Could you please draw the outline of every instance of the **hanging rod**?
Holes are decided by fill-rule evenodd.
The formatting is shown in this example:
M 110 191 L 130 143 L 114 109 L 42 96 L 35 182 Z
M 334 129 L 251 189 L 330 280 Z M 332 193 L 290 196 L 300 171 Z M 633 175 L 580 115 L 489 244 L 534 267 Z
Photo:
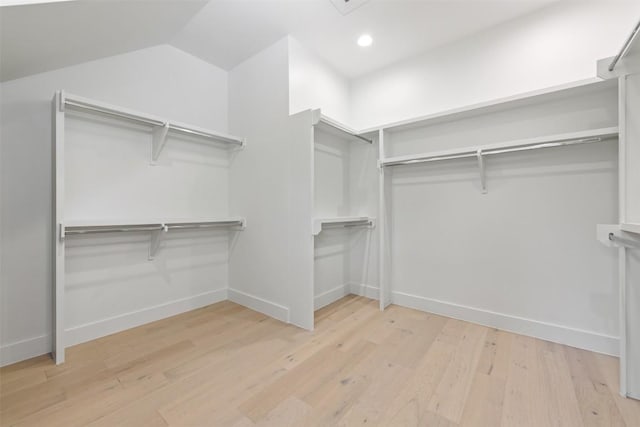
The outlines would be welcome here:
M 230 226 L 244 226 L 244 220 L 231 220 L 229 221 L 223 221 L 212 223 L 183 223 L 167 224 L 166 226 L 168 230 L 175 229 L 191 229 L 210 228 L 214 228 Z
M 617 243 L 622 246 L 634 248 L 640 248 L 640 241 L 629 239 L 624 238 L 616 236 L 614 233 L 609 233 L 608 237 L 610 241 Z
M 481 150 L 482 156 L 532 150 L 536 149 L 557 147 L 574 145 L 595 143 L 618 137 L 618 131 L 614 128 L 608 128 L 603 130 L 598 130 L 597 136 L 577 137 L 573 136 L 559 137 L 550 140 L 535 142 L 524 142 L 512 145 L 498 146 L 490 146 L 457 151 L 453 149 L 450 153 L 430 154 L 392 158 L 380 161 L 380 166 L 385 167 L 448 160 L 471 158 L 477 159 L 478 155 L 478 150 Z
M 155 231 L 168 231 L 172 229 L 194 229 L 213 228 L 237 226 L 243 229 L 246 224 L 244 218 L 231 218 L 225 219 L 208 221 L 192 222 L 172 222 L 152 223 L 130 224 L 114 224 L 72 225 L 60 225 L 61 229 L 60 235 L 63 239 L 66 235 L 75 235 L 101 233 L 124 232 Z
M 622 59 L 627 53 L 630 48 L 633 41 L 640 31 L 640 20 L 636 25 L 634 29 L 628 37 L 618 54 L 614 58 L 607 69 L 612 72 L 616 66 L 620 59 Z
M 159 231 L 166 228 L 162 224 L 139 224 L 141 225 L 121 226 L 114 225 L 94 226 L 76 226 L 64 227 L 64 231 L 63 236 L 68 235 L 75 235 L 99 233 L 124 232 L 151 231 Z
M 245 142 L 243 139 L 236 137 L 194 128 L 186 125 L 169 122 L 159 118 L 118 107 L 112 106 L 63 92 L 61 98 L 61 111 L 67 106 L 72 108 L 90 111 L 126 120 L 142 123 L 156 127 L 165 127 L 169 130 L 212 139 L 226 143 L 244 146 Z

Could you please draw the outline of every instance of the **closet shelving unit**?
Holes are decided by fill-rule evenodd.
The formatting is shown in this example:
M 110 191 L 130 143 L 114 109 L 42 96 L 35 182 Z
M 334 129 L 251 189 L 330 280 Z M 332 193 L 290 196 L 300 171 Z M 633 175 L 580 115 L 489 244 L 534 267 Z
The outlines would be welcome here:
M 619 312 L 620 394 L 640 399 L 640 365 L 634 362 L 640 359 L 640 333 L 638 317 L 639 307 L 637 295 L 637 285 L 640 281 L 640 268 L 637 261 L 637 252 L 640 247 L 640 170 L 640 135 L 636 121 L 640 110 L 640 21 L 633 29 L 615 56 L 599 60 L 597 66 L 599 77 L 618 83 L 620 136 L 619 151 L 619 216 L 617 224 L 600 224 L 598 238 L 603 244 L 618 248 Z M 610 241 L 605 240 L 608 232 Z
M 134 221 L 129 222 L 117 221 L 70 221 L 64 224 L 60 224 L 60 238 L 64 240 L 68 236 L 94 234 L 124 232 L 150 232 L 149 255 L 149 260 L 153 259 L 159 248 L 163 235 L 172 230 L 199 229 L 224 228 L 232 228 L 236 230 L 241 230 L 245 228 L 246 224 L 246 219 L 239 217 L 234 217 L 230 218 L 187 220 L 168 220 Z
M 377 156 L 374 139 L 363 135 L 331 118 L 321 114 L 320 110 L 311 111 L 313 134 L 312 153 L 314 201 L 312 211 L 314 215 L 311 221 L 314 249 L 314 274 L 313 286 L 315 298 L 314 307 L 317 309 L 351 292 L 351 286 L 361 281 L 361 277 L 354 278 L 353 272 L 347 272 L 353 256 L 352 251 L 360 251 L 352 247 L 359 244 L 367 249 L 371 243 L 371 234 L 367 235 L 365 243 L 353 240 L 363 236 L 351 234 L 352 230 L 364 230 L 369 233 L 375 228 L 376 220 L 374 214 L 377 196 L 369 193 L 365 188 L 359 191 L 360 186 L 367 184 L 364 175 L 372 171 L 375 175 Z M 323 237 L 323 231 L 335 231 Z M 318 256 L 322 259 L 323 265 L 318 265 Z M 343 283 L 336 283 L 342 279 Z
M 245 149 L 246 141 L 242 138 L 183 123 L 172 121 L 148 114 L 86 98 L 57 90 L 52 100 L 54 193 L 53 238 L 54 298 L 53 353 L 56 364 L 63 363 L 65 358 L 65 339 L 64 310 L 65 288 L 65 241 L 72 236 L 127 232 L 150 232 L 149 249 L 149 260 L 153 259 L 160 246 L 163 235 L 173 230 L 224 229 L 231 231 L 239 231 L 245 229 L 246 221 L 243 217 L 161 219 L 143 220 L 102 220 L 68 219 L 64 218 L 65 186 L 65 116 L 67 112 L 75 111 L 149 126 L 152 132 L 150 156 L 151 165 L 155 165 L 165 146 L 169 135 L 174 134 L 196 138 L 198 142 L 234 149 Z
M 195 126 L 167 120 L 151 115 L 93 100 L 61 91 L 58 91 L 58 97 L 59 111 L 64 112 L 66 108 L 92 113 L 135 122 L 151 126 L 153 133 L 151 152 L 151 162 L 157 161 L 166 143 L 168 135 L 174 132 L 192 136 L 211 143 L 227 144 L 244 148 L 246 144 L 245 139 L 205 129 Z
M 482 192 L 487 192 L 484 157 L 485 156 L 532 150 L 601 142 L 618 138 L 619 131 L 617 127 L 611 127 L 584 131 L 558 134 L 521 140 L 504 142 L 470 148 L 453 149 L 434 152 L 391 157 L 379 160 L 380 167 L 386 167 L 469 158 L 475 158 L 478 163 Z
M 333 119 L 321 114 L 320 110 L 313 111 L 313 122 L 314 132 L 318 130 L 345 140 L 347 142 L 373 144 L 373 139 L 361 135 L 354 130 L 343 124 Z M 367 216 L 338 216 L 334 217 L 314 217 L 312 224 L 313 235 L 317 235 L 321 233 L 322 229 L 328 227 L 358 227 L 362 226 L 371 227 L 375 227 L 375 218 Z
M 392 238 L 393 228 L 391 223 L 392 211 L 390 196 L 390 168 L 408 165 L 463 159 L 470 159 L 476 162 L 479 174 L 480 188 L 483 194 L 487 192 L 485 157 L 506 153 L 611 141 L 617 141 L 620 132 L 618 127 L 614 126 L 558 133 L 486 144 L 456 148 L 406 154 L 394 154 L 393 149 L 395 133 L 410 132 L 431 126 L 466 120 L 486 115 L 498 114 L 520 108 L 528 108 L 544 102 L 560 101 L 567 97 L 578 97 L 600 91 L 617 92 L 617 82 L 594 78 L 463 107 L 371 128 L 363 130 L 360 134 L 370 137 L 377 134 L 379 143 L 379 207 L 378 232 L 380 237 L 379 248 L 380 308 L 383 309 L 392 302 L 392 267 L 390 245 Z

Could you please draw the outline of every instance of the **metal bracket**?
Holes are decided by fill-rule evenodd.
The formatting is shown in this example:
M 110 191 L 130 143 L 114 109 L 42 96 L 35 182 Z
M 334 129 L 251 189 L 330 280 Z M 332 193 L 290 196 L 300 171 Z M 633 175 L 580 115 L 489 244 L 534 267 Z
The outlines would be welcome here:
M 156 162 L 160 155 L 160 154 L 166 143 L 168 133 L 169 129 L 169 123 L 165 122 L 163 126 L 154 128 L 153 132 L 152 147 L 152 160 L 151 164 L 156 166 Z
M 485 167 L 483 155 L 481 149 L 478 149 L 476 155 L 477 157 L 480 176 L 480 181 L 482 194 L 487 194 L 486 175 L 485 171 Z
M 162 229 L 153 231 L 151 233 L 148 259 L 153 260 L 159 248 L 162 238 L 162 233 L 166 233 L 169 227 L 162 223 Z
M 65 227 L 63 223 L 60 223 L 59 226 L 59 237 L 62 242 L 65 238 Z

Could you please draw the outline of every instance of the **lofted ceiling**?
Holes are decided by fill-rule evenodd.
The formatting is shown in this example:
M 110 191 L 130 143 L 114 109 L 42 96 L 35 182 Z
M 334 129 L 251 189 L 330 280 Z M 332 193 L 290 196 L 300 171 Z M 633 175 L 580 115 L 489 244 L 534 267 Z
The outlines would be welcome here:
M 556 0 L 349 0 L 359 5 L 341 12 L 333 3 L 344 0 L 78 0 L 0 7 L 0 77 L 3 81 L 168 42 L 210 63 L 228 70 L 286 35 L 291 35 L 347 77 L 354 77 L 531 12 Z M 375 38 L 372 47 L 364 49 L 356 45 L 356 38 L 365 31 Z
M 0 7 L 0 79 L 4 81 L 139 49 L 165 43 L 171 40 L 205 4 L 207 0 L 150 0 L 126 1 L 83 0 L 79 1 L 64 1 Z

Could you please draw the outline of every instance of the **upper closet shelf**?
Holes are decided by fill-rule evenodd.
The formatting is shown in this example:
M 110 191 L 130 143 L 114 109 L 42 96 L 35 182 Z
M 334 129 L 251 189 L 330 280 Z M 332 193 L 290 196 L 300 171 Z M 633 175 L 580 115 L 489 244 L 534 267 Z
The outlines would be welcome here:
M 620 230 L 632 233 L 640 234 L 640 223 L 624 223 L 620 225 Z
M 400 156 L 386 158 L 379 161 L 380 167 L 385 167 L 465 158 L 476 158 L 481 162 L 482 156 L 529 150 L 598 142 L 618 137 L 618 127 L 612 127 L 567 133 L 558 134 L 535 138 L 512 141 L 474 147 L 468 147 L 425 153 Z
M 243 148 L 245 147 L 246 143 L 245 139 L 174 121 L 170 121 L 151 115 L 116 106 L 111 105 L 64 92 L 59 90 L 59 94 L 60 103 L 59 108 L 62 113 L 67 108 L 100 114 L 121 119 L 145 124 L 151 126 L 153 130 L 152 149 L 152 161 L 156 161 L 165 145 L 167 137 L 170 132 L 180 133 L 205 139 L 215 143 L 227 144 Z
M 313 126 L 333 135 L 353 141 L 360 142 L 364 142 L 372 144 L 374 140 L 361 135 L 356 131 L 326 116 L 322 115 L 320 110 L 313 110 Z
M 375 227 L 375 218 L 369 217 L 329 217 L 325 218 L 314 218 L 312 226 L 313 230 L 313 235 L 319 235 L 323 228 L 332 227 L 354 227 L 365 226 L 371 228 Z
M 605 90 L 617 91 L 617 83 L 616 79 L 608 80 L 603 80 L 599 78 L 593 78 L 569 83 L 507 97 L 495 99 L 490 101 L 460 107 L 410 119 L 389 123 L 381 126 L 377 126 L 360 131 L 360 135 L 372 135 L 380 130 L 395 132 L 426 126 L 438 123 L 459 120 L 480 115 L 504 111 L 548 101 L 559 100 Z

